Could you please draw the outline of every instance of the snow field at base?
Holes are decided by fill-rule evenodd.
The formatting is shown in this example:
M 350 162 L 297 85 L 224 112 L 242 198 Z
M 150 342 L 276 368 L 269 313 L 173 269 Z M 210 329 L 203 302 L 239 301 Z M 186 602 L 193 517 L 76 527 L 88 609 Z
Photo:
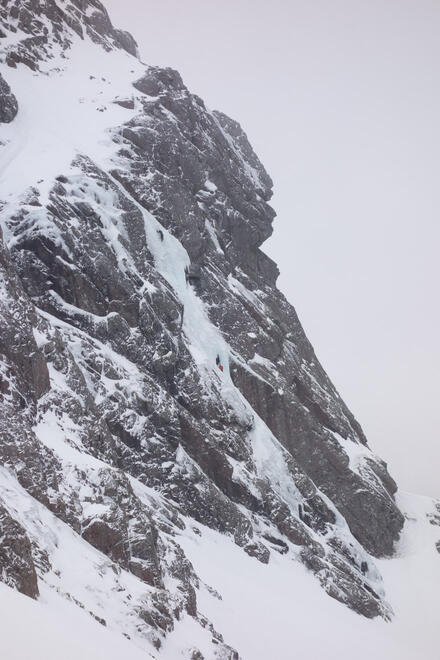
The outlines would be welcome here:
M 391 634 L 400 639 L 407 650 L 401 655 L 401 660 L 438 660 L 440 656 L 440 554 L 435 545 L 440 541 L 440 526 L 429 522 L 428 516 L 438 515 L 439 512 L 431 498 L 398 491 L 396 498 L 398 506 L 405 515 L 406 519 L 404 530 L 397 545 L 395 558 L 377 561 L 378 567 L 383 575 L 388 597 L 393 607 L 395 614 L 391 628 Z
M 399 495 L 399 501 L 409 516 L 400 545 L 400 557 L 381 562 L 397 613 L 393 623 L 363 619 L 333 600 L 329 599 L 301 565 L 283 556 L 275 556 L 267 567 L 242 552 L 230 539 L 200 525 L 201 536 L 193 535 L 190 525 L 177 539 L 203 582 L 221 594 L 221 600 L 202 584 L 198 593 L 199 609 L 241 654 L 243 660 L 297 660 L 353 660 L 438 660 L 438 597 L 433 594 L 432 582 L 439 584 L 440 573 L 434 542 L 440 535 L 438 529 L 426 520 L 426 512 L 432 510 L 432 501 L 415 496 Z M 40 604 L 0 584 L 0 633 L 2 656 L 6 660 L 111 660 L 159 657 L 165 660 L 187 659 L 190 649 L 197 647 L 211 660 L 210 636 L 191 617 L 184 617 L 167 638 L 159 654 L 142 651 L 119 635 L 100 625 L 85 613 L 53 592 L 43 589 Z
M 56 598 L 50 603 L 37 602 L 0 583 L 0 638 L 1 656 L 3 660 L 122 660 L 148 660 L 149 654 L 136 647 L 122 636 L 102 626 L 76 606 L 60 598 Z

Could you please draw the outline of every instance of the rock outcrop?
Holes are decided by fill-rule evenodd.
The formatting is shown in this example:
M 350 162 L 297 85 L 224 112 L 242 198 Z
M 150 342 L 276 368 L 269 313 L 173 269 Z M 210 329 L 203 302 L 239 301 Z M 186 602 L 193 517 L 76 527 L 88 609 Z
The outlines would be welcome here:
M 0 75 L 0 123 L 8 123 L 12 121 L 15 117 L 18 111 L 18 105 L 17 101 L 15 97 L 12 93 L 8 84 L 4 78 Z
M 0 540 L 0 555 L 1 581 L 12 587 L 16 588 L 20 592 L 32 598 L 36 598 L 39 594 L 38 587 L 37 576 L 31 550 L 31 544 L 23 527 L 16 522 L 3 507 L 0 507 L 0 527 L 2 534 Z

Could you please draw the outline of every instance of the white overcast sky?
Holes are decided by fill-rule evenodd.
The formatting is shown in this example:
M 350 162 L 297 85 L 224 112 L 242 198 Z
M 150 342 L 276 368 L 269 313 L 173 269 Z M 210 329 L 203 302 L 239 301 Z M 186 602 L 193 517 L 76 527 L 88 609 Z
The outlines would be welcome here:
M 144 62 L 179 69 L 189 89 L 203 97 L 208 106 L 225 112 L 240 122 L 274 181 L 275 233 L 264 248 L 280 265 L 279 287 L 293 303 L 324 367 L 366 431 L 371 448 L 386 459 L 401 488 L 440 497 L 440 404 L 439 218 L 440 204 L 440 4 L 438 0 L 183 0 L 104 0 L 117 27 L 130 30 L 138 41 Z

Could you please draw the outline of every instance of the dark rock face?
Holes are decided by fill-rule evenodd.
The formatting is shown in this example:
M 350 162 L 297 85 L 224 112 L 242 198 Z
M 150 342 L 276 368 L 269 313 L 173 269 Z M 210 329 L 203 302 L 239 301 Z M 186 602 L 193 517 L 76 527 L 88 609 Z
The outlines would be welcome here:
M 138 49 L 137 44 L 132 35 L 128 32 L 122 30 L 114 29 L 113 34 L 114 32 L 115 41 L 120 44 L 122 48 L 132 55 L 136 57 L 138 53 Z
M 12 121 L 17 114 L 18 110 L 18 103 L 9 86 L 0 73 L 0 123 L 8 123 Z
M 36 598 L 39 594 L 36 571 L 32 556 L 30 541 L 24 530 L 9 514 L 7 510 L 0 506 L 0 528 L 1 532 L 0 541 L 0 580 L 6 584 L 16 589 L 20 592 L 32 598 Z
M 132 490 L 127 478 L 122 475 L 113 475 L 104 472 L 101 479 L 102 498 L 111 497 L 111 505 L 101 516 L 95 515 L 85 518 L 82 524 L 82 537 L 120 566 L 130 571 L 146 583 L 156 587 L 163 587 L 158 544 L 158 532 L 150 515 L 140 505 Z
M 49 500 L 44 494 L 49 489 L 55 491 L 57 487 L 59 465 L 51 453 L 37 443 L 33 430 L 39 400 L 50 388 L 49 376 L 45 359 L 36 343 L 32 328 L 39 324 L 33 307 L 27 299 L 19 279 L 10 261 L 10 256 L 5 248 L 0 233 L 0 278 L 1 284 L 0 309 L 0 460 L 2 465 L 17 472 L 18 482 L 34 496 L 39 492 L 45 504 L 49 506 Z
M 250 556 L 263 563 L 271 562 L 271 553 L 292 554 L 314 573 L 327 593 L 367 617 L 390 616 L 380 576 L 370 556 L 390 556 L 404 520 L 393 499 L 396 487 L 383 462 L 370 452 L 364 434 L 319 363 L 293 308 L 276 288 L 277 266 L 259 248 L 272 233 L 271 181 L 239 125 L 221 113 L 207 111 L 202 100 L 190 93 L 176 71 L 151 67 L 133 82 L 133 97 L 113 100 L 130 112 L 130 120 L 112 132 L 113 156 L 103 165 L 82 153 L 52 181 L 45 199 L 36 188 L 2 210 L 10 251 L 0 243 L 0 462 L 35 500 L 73 532 L 79 548 L 86 545 L 115 576 L 114 594 L 123 593 L 121 574 L 140 581 L 145 599 L 126 612 L 156 648 L 184 611 L 209 627 L 197 610 L 198 578 L 180 546 L 179 535 L 191 519 L 230 536 Z M 103 6 L 95 0 L 74 0 L 70 3 L 28 1 L 3 3 L 0 12 L 4 30 L 18 37 L 4 55 L 10 67 L 22 62 L 36 71 L 58 51 L 68 58 L 73 35 L 92 40 L 107 50 L 122 48 L 134 55 L 137 47 L 130 36 L 114 29 Z M 0 518 L 0 526 L 29 536 L 3 575 L 32 592 L 30 546 L 38 559 L 38 580 L 55 571 L 56 553 L 44 555 L 37 529 L 25 527 L 18 519 Z M 217 658 L 239 657 L 214 633 Z M 48 34 L 43 18 L 53 25 Z

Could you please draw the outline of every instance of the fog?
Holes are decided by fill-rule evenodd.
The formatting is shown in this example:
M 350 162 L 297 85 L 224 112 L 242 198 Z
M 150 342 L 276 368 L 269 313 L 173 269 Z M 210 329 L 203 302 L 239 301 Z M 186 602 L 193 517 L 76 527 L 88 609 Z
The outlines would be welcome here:
M 103 0 L 116 26 L 133 32 L 145 62 L 179 69 L 188 88 L 202 97 L 209 107 L 222 110 L 240 122 L 274 182 L 273 205 L 277 212 L 273 236 L 263 248 L 280 266 L 279 286 L 296 309 L 322 363 L 367 434 L 371 448 L 386 459 L 401 488 L 440 497 L 439 462 L 439 438 L 440 312 L 439 308 L 440 110 L 440 4 L 433 0 L 271 0 L 178 1 L 174 0 Z

